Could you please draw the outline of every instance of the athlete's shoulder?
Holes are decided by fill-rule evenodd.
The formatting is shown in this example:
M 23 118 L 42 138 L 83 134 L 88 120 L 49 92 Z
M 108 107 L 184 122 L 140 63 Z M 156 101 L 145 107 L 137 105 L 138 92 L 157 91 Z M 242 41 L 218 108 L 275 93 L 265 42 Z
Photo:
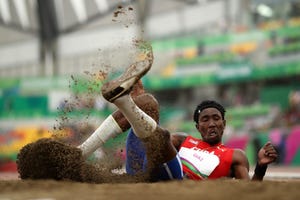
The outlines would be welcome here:
M 181 146 L 188 136 L 188 134 L 183 132 L 176 132 L 171 134 L 171 139 L 172 143 L 177 150 L 178 152 Z
M 186 137 L 182 144 L 182 146 L 189 147 L 200 147 L 206 144 L 202 144 L 204 143 L 201 139 L 194 137 L 190 135 Z
M 204 141 L 201 140 L 201 139 L 194 137 L 190 135 L 186 138 L 186 141 L 191 143 L 198 144 Z

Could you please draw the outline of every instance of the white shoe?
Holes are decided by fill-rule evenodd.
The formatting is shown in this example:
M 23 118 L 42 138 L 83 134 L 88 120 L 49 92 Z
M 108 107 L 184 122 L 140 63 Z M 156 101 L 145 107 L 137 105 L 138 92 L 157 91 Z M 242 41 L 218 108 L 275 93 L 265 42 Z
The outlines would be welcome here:
M 150 49 L 150 50 L 146 55 L 147 57 L 143 60 L 135 63 L 130 66 L 122 75 L 115 79 L 111 81 L 107 82 L 102 86 L 101 91 L 103 96 L 107 101 L 112 102 L 119 97 L 129 93 L 132 89 L 135 83 L 137 83 L 139 79 L 145 75 L 151 68 L 153 61 L 153 56 L 152 49 Z

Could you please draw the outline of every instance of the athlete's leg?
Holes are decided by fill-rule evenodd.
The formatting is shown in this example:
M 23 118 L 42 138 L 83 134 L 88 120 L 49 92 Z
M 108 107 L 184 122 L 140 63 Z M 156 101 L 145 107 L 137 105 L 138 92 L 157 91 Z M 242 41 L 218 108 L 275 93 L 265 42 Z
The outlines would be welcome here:
M 107 117 L 101 124 L 82 144 L 77 147 L 81 149 L 83 157 L 87 158 L 89 156 L 97 149 L 102 147 L 105 142 L 109 139 L 116 136 L 121 133 L 123 132 L 117 121 L 115 119 L 112 114 Z
M 181 164 L 177 156 L 177 152 L 174 146 L 172 145 L 169 131 L 166 130 L 158 126 L 157 122 L 139 108 L 134 102 L 130 95 L 123 95 L 115 100 L 114 103 L 120 110 L 128 120 L 131 124 L 135 134 L 143 143 L 145 147 L 146 151 L 147 162 L 147 166 L 146 170 L 150 173 L 151 180 L 159 180 L 164 179 L 164 180 L 176 178 L 177 180 L 182 178 Z M 164 171 L 166 175 L 162 175 L 162 171 Z M 170 162 L 169 165 L 166 163 Z
M 82 150 L 83 157 L 89 157 L 96 149 L 101 148 L 106 141 L 111 138 L 116 136 L 121 133 L 129 129 L 131 126 L 127 120 L 120 111 L 116 111 L 111 115 L 107 117 L 104 121 L 87 140 L 77 147 Z M 110 93 L 112 90 L 109 91 L 105 94 L 109 94 L 109 101 L 112 101 L 124 92 L 130 92 L 134 99 L 145 92 L 141 80 L 134 75 L 138 73 L 145 74 L 151 67 L 153 62 L 153 58 L 152 47 L 147 43 L 139 43 L 140 47 L 146 56 L 147 57 L 143 60 L 138 61 L 130 66 L 125 73 L 127 75 L 123 81 L 126 80 L 130 82 L 132 90 L 128 91 L 119 91 L 113 95 Z M 149 114 L 153 117 L 158 117 L 158 107 L 153 109 L 157 110 L 153 111 L 151 103 L 148 105 L 145 103 L 150 102 L 144 97 L 135 100 L 137 104 L 142 107 L 144 106 L 145 112 Z M 153 112 L 157 116 L 154 116 L 149 112 Z M 127 78 L 130 76 L 131 80 Z M 110 87 L 114 87 L 112 84 Z M 141 104 L 138 103 L 141 102 Z
M 131 126 L 130 124 L 121 112 L 117 110 L 106 118 L 102 123 L 82 144 L 77 147 L 82 150 L 82 155 L 86 158 L 92 154 L 95 150 L 102 147 L 105 142 L 111 138 L 113 138 L 122 133 L 128 130 Z M 136 86 L 131 94 L 134 98 L 135 103 L 145 112 L 158 122 L 159 116 L 158 103 L 152 95 L 141 92 L 142 91 L 136 92 L 142 88 L 142 85 Z M 143 148 L 139 139 L 130 131 L 127 138 L 127 155 L 129 155 L 129 160 L 137 161 L 133 157 L 140 157 L 145 154 L 143 154 Z
M 138 107 L 135 103 L 132 98 L 129 94 L 131 90 L 133 85 L 149 70 L 149 66 L 144 63 L 144 64 L 137 65 L 133 65 L 121 76 L 115 80 L 108 82 L 102 86 L 102 94 L 105 99 L 115 104 L 124 115 L 130 123 L 133 129 L 135 134 L 145 145 L 148 163 L 147 168 L 151 173 L 154 172 L 159 171 L 159 167 L 163 164 L 170 161 L 172 167 L 175 162 L 176 167 L 174 169 L 177 173 L 172 173 L 180 176 L 175 178 L 182 178 L 181 164 L 177 156 L 177 152 L 171 142 L 170 133 L 166 130 L 159 127 L 157 122 Z M 164 166 L 170 172 L 171 176 L 173 168 L 166 165 Z
M 82 144 L 77 147 L 82 150 L 82 155 L 86 158 L 92 154 L 96 149 L 101 148 L 106 141 L 117 136 L 122 133 L 128 130 L 131 126 L 130 124 L 121 112 L 117 110 L 106 118 L 101 124 Z M 133 89 L 130 94 L 133 96 L 134 100 L 138 106 L 155 119 L 158 118 L 158 107 L 152 96 L 148 94 L 144 94 L 144 89 L 141 81 L 134 85 Z
M 140 173 L 144 171 L 146 164 L 147 166 L 146 153 L 145 146 L 141 140 L 136 136 L 132 129 L 128 132 L 128 134 L 126 140 L 126 161 L 125 165 L 126 169 L 126 173 L 133 175 L 139 174 Z M 159 108 L 158 103 L 154 97 L 151 94 L 145 93 L 134 98 L 134 101 L 137 105 L 140 108 L 146 113 L 158 122 L 159 120 Z M 127 122 L 130 125 L 126 118 L 122 115 L 124 120 L 125 118 Z M 132 97 L 132 92 L 131 95 Z

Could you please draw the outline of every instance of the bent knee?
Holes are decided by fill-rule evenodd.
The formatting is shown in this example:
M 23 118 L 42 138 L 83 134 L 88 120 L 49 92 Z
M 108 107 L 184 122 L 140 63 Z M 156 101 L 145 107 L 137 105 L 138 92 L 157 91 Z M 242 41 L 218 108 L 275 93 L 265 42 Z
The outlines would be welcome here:
M 157 122 L 159 121 L 159 105 L 157 101 L 154 96 L 148 93 L 144 93 L 134 98 L 134 100 L 137 106 L 146 113 Z
M 170 132 L 166 129 L 162 128 L 163 127 L 158 126 L 156 131 L 159 138 L 162 143 L 169 143 L 171 140 L 171 136 Z

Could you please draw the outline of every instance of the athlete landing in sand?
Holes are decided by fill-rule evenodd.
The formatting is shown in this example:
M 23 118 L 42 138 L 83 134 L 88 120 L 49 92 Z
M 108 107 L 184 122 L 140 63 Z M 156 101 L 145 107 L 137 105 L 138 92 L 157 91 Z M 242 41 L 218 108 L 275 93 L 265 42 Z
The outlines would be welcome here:
M 173 171 L 171 166 L 175 163 L 177 156 L 174 147 L 179 151 L 179 155 L 183 165 L 183 171 L 186 177 L 191 179 L 198 180 L 209 178 L 213 179 L 225 177 L 233 177 L 239 179 L 243 179 L 250 180 L 249 173 L 249 163 L 244 151 L 226 147 L 222 144 L 222 138 L 226 123 L 225 116 L 225 110 L 222 105 L 214 101 L 204 101 L 198 105 L 194 113 L 194 119 L 197 129 L 201 134 L 202 140 L 197 139 L 180 134 L 172 134 L 172 145 L 170 141 L 171 135 L 169 131 L 160 127 L 157 122 L 139 108 L 131 97 L 130 92 L 134 85 L 150 68 L 145 68 L 146 65 L 140 65 L 129 70 L 119 78 L 103 85 L 102 90 L 103 97 L 108 101 L 116 105 L 130 123 L 134 134 L 141 142 L 145 146 L 146 158 L 149 161 L 147 166 L 150 170 L 151 177 L 158 175 L 155 179 L 160 180 L 162 176 L 158 173 L 159 169 L 163 169 L 163 166 L 168 166 L 168 162 L 172 163 L 165 170 L 172 174 L 172 171 L 176 173 L 177 168 Z M 263 180 L 267 167 L 267 165 L 275 161 L 277 157 L 277 153 L 272 144 L 268 142 L 262 147 L 258 153 L 258 159 L 255 172 L 251 180 Z M 127 158 L 130 159 L 130 154 Z
M 147 181 L 174 180 L 182 180 L 184 171 L 186 177 L 196 180 L 210 178 L 232 177 L 243 179 L 250 179 L 248 174 L 249 170 L 249 164 L 247 158 L 242 150 L 225 148 L 221 141 L 226 122 L 224 118 L 225 109 L 216 102 L 204 102 L 197 107 L 194 119 L 196 123 L 196 128 L 201 132 L 202 140 L 190 137 L 184 134 L 172 134 L 158 125 L 159 117 L 158 103 L 152 95 L 145 93 L 141 83 L 140 78 L 150 70 L 153 60 L 152 51 L 148 49 L 147 56 L 145 59 L 130 66 L 125 73 L 118 78 L 108 82 L 102 86 L 102 95 L 108 101 L 116 105 L 120 109 L 110 115 L 88 139 L 77 148 L 81 150 L 83 157 L 87 157 L 98 148 L 102 146 L 108 139 L 117 135 L 131 128 L 127 138 L 126 149 L 126 170 L 127 174 L 136 175 L 145 175 Z M 252 180 L 262 180 L 266 171 L 267 165 L 272 162 L 277 158 L 277 154 L 273 146 L 269 142 L 258 152 L 258 160 L 255 172 Z M 18 164 L 20 170 L 28 162 L 24 159 L 25 155 L 30 157 L 30 149 L 28 153 L 21 153 L 18 159 Z M 29 171 L 19 171 L 25 178 L 27 173 L 35 174 L 34 169 L 29 168 Z M 34 162 L 42 162 L 43 159 L 36 157 Z M 56 167 L 55 162 L 51 162 L 51 167 Z M 179 157 L 181 157 L 183 164 L 183 170 Z M 47 168 L 47 163 L 42 167 Z M 35 178 L 41 178 L 36 175 Z
M 134 78 L 129 78 L 125 80 L 121 78 L 102 86 L 102 93 L 105 99 L 115 104 L 128 120 L 132 126 L 133 132 L 146 147 L 146 157 L 150 163 L 153 162 L 153 166 L 157 167 L 163 163 L 174 159 L 176 154 L 174 150 L 173 146 L 179 150 L 179 155 L 183 165 L 183 172 L 188 179 L 200 180 L 208 178 L 213 179 L 225 177 L 233 177 L 239 179 L 243 179 L 250 180 L 249 173 L 249 163 L 244 151 L 237 149 L 229 148 L 222 144 L 222 138 L 226 123 L 225 116 L 225 110 L 222 105 L 214 101 L 207 100 L 198 105 L 194 112 L 194 119 L 197 129 L 201 134 L 202 140 L 181 134 L 172 134 L 172 144 L 170 144 L 170 133 L 166 130 L 157 125 L 156 121 L 143 112 L 134 102 L 129 93 L 129 89 L 133 87 Z M 275 161 L 277 157 L 277 153 L 272 144 L 268 142 L 262 147 L 258 153 L 258 159 L 255 172 L 251 180 L 262 180 L 267 169 L 267 165 Z M 115 98 L 116 95 L 120 97 Z
M 175 163 L 177 156 L 174 147 L 178 150 L 180 158 L 183 164 L 183 170 L 185 177 L 196 180 L 200 180 L 208 178 L 213 179 L 225 177 L 233 177 L 239 179 L 243 179 L 250 180 L 249 173 L 249 163 L 245 154 L 242 150 L 225 147 L 222 143 L 222 138 L 226 123 L 225 116 L 225 110 L 222 105 L 214 101 L 204 101 L 197 106 L 194 115 L 197 130 L 201 133 L 202 140 L 181 134 L 171 134 L 166 130 L 159 126 L 156 121 L 140 109 L 136 104 L 132 98 L 130 92 L 134 85 L 150 68 L 145 68 L 146 65 L 138 65 L 140 66 L 128 70 L 126 73 L 117 79 L 103 85 L 102 90 L 103 97 L 110 102 L 115 104 L 132 126 L 132 130 L 129 134 L 127 142 L 127 148 L 131 149 L 138 155 L 140 160 L 144 160 L 148 161 L 145 166 L 142 162 L 136 169 L 141 171 L 145 168 L 150 171 L 151 177 L 155 180 L 165 180 L 172 179 L 173 176 L 164 176 L 160 173 L 162 169 L 170 174 L 174 173 L 177 174 L 178 167 L 173 168 L 169 166 Z M 272 144 L 268 142 L 262 147 L 258 153 L 258 159 L 255 172 L 251 180 L 263 180 L 267 167 L 267 165 L 275 161 L 277 157 L 277 153 Z M 127 157 L 127 173 L 135 174 L 131 164 L 137 165 L 137 163 L 131 162 L 133 156 L 129 154 Z M 130 144 L 136 142 L 136 147 L 131 147 Z M 138 152 L 147 152 L 141 155 L 137 153 Z M 167 164 L 170 160 L 170 165 Z

